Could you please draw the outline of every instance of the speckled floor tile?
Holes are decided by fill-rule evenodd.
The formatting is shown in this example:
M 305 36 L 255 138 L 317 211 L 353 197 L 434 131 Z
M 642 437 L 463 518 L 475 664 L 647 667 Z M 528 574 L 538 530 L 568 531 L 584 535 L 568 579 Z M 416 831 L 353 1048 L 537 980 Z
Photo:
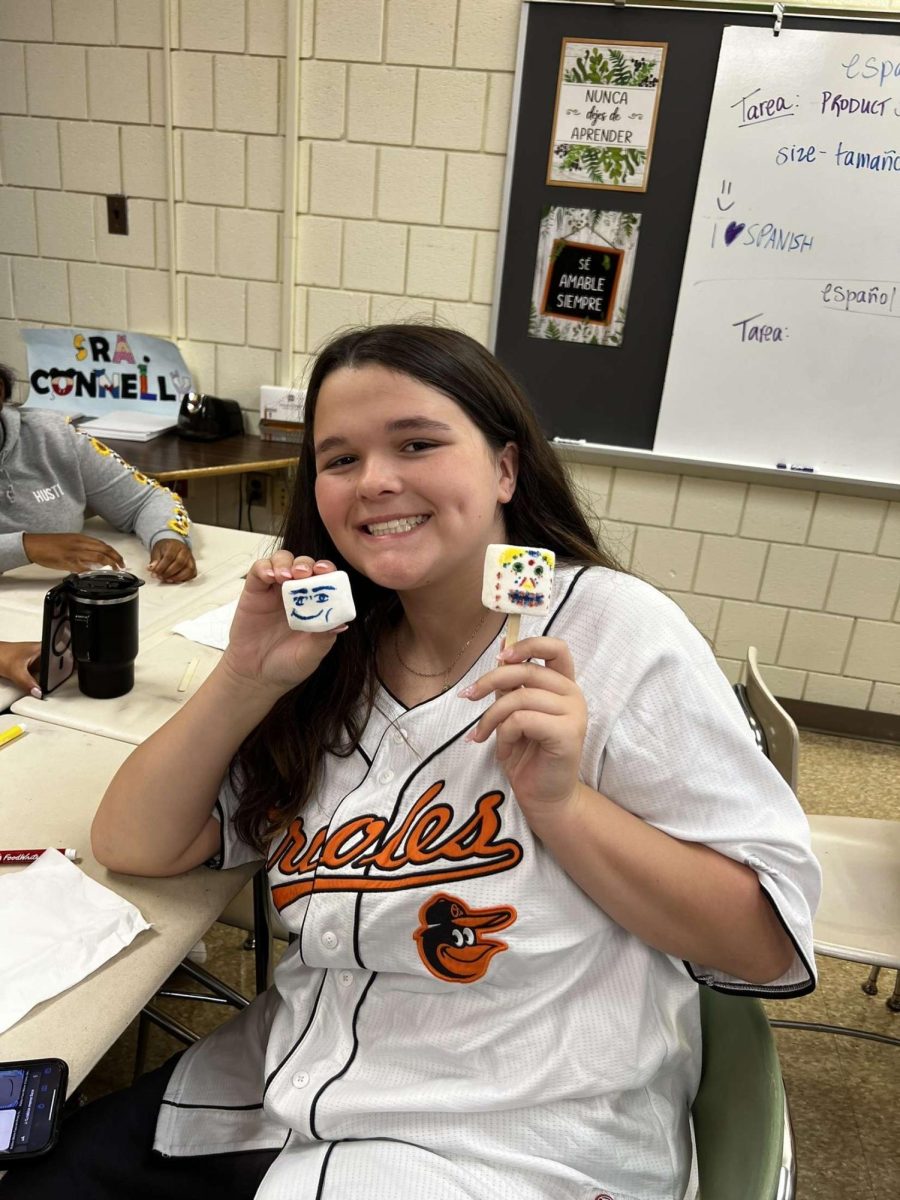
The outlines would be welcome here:
M 790 1030 L 776 1030 L 775 1034 L 794 1130 L 796 1146 L 798 1197 L 813 1197 L 817 1200 L 877 1200 L 869 1167 L 865 1159 L 855 1106 L 836 1046 L 837 1037 Z
M 798 1196 L 826 1200 L 879 1200 L 900 1192 L 900 1048 L 841 1036 L 777 1029 L 776 1039 L 794 1124 L 798 1159 Z M 802 733 L 798 793 L 806 812 L 900 820 L 900 746 Z M 900 1016 L 887 1009 L 884 1002 L 893 988 L 895 972 L 883 971 L 879 980 L 879 994 L 870 998 L 860 990 L 869 970 L 865 965 L 818 957 L 819 986 L 813 995 L 792 1001 L 765 1004 L 770 1018 L 817 1021 L 900 1037 Z
M 887 819 L 900 819 L 900 745 L 850 739 L 820 734 L 802 733 L 799 763 L 798 796 L 806 812 L 832 815 L 838 814 Z
M 798 1197 L 802 1200 L 878 1200 L 900 1193 L 900 1048 L 814 1032 L 777 1029 L 775 1033 L 794 1125 L 798 1160 Z M 799 795 L 805 811 L 900 819 L 900 747 L 815 734 L 801 734 Z M 900 1036 L 900 1014 L 892 1014 L 883 1004 L 893 985 L 894 972 L 882 972 L 879 995 L 870 998 L 860 991 L 868 969 L 862 965 L 822 958 L 817 960 L 820 982 L 817 991 L 808 997 L 765 1005 L 770 1017 L 834 1023 Z M 217 924 L 206 936 L 209 970 L 249 997 L 254 988 L 253 953 L 242 950 L 243 932 Z M 81 1090 L 90 1099 L 130 1083 L 135 1066 L 136 1021 L 91 1073 Z M 232 1010 L 201 1004 L 161 1000 L 159 1005 L 200 1034 L 228 1019 Z M 159 1065 L 180 1047 L 155 1028 L 149 1036 L 147 1067 Z M 276 958 L 284 946 L 276 942 Z

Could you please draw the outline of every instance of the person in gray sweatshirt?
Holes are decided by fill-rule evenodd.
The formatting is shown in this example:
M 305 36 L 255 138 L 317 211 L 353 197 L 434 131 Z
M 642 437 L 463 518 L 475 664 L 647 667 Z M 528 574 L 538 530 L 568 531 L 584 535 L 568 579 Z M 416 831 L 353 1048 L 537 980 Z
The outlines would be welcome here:
M 64 572 L 88 570 L 98 566 L 124 567 L 120 554 L 101 539 L 81 533 L 87 506 L 119 529 L 135 533 L 150 551 L 149 570 L 163 583 L 181 583 L 196 576 L 197 568 L 190 548 L 188 515 L 179 497 L 134 469 L 104 444 L 73 428 L 58 413 L 22 408 L 11 402 L 15 379 L 10 369 L 0 362 L 0 573 L 31 562 Z M 0 641 L 0 674 L 33 695 L 41 696 L 34 675 L 41 643 Z
M 121 567 L 125 564 L 116 550 L 99 539 L 82 533 L 85 511 L 88 507 L 116 528 L 136 534 L 150 551 L 149 570 L 163 583 L 181 583 L 194 577 L 198 571 L 190 548 L 188 515 L 178 495 L 134 469 L 107 446 L 67 423 L 58 413 L 19 407 L 8 402 L 12 391 L 12 372 L 0 366 L 0 573 L 30 562 L 65 571 L 82 571 L 101 566 Z

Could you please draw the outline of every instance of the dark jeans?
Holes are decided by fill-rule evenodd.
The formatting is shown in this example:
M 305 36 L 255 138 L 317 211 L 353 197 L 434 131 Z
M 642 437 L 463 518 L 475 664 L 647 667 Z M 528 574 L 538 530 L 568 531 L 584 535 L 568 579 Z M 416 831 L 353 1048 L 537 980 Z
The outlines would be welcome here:
M 219 1200 L 251 1200 L 278 1151 L 255 1151 L 184 1158 L 166 1158 L 151 1150 L 160 1103 L 177 1061 L 177 1054 L 161 1067 L 140 1077 L 131 1087 L 102 1098 L 76 1111 L 64 1121 L 57 1144 L 46 1156 L 14 1166 L 0 1182 L 1 1200 L 195 1200 L 205 1194 Z

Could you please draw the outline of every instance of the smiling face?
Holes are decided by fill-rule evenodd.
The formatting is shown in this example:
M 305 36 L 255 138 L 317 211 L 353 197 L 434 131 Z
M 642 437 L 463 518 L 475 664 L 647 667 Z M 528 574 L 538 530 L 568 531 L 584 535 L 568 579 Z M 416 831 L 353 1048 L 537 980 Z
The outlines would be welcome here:
M 332 571 L 302 580 L 286 580 L 282 586 L 282 598 L 289 626 L 293 629 L 310 633 L 328 631 L 354 619 L 356 615 L 350 581 L 346 571 Z
M 334 585 L 324 584 L 317 586 L 313 584 L 297 586 L 291 590 L 292 607 L 290 615 L 299 621 L 329 620 L 333 610 L 332 603 L 335 589 Z
M 512 445 L 495 454 L 474 422 L 452 399 L 410 377 L 375 365 L 337 369 L 327 376 L 319 393 L 315 415 L 316 497 L 320 517 L 337 549 L 349 563 L 381 586 L 401 591 L 439 585 L 443 595 L 461 588 L 480 587 L 485 545 L 503 538 L 502 505 L 512 496 L 515 486 L 516 449 Z

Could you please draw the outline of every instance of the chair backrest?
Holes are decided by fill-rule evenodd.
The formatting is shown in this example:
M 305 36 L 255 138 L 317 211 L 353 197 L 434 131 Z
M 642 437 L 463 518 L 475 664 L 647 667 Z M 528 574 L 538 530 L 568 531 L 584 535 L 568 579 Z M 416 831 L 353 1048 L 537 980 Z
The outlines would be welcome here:
M 799 734 L 796 724 L 771 692 L 762 677 L 758 664 L 756 647 L 749 646 L 747 659 L 746 698 L 752 711 L 763 728 L 767 745 L 768 756 L 782 776 L 796 793 L 799 753 Z
M 703 1057 L 701 1081 L 692 1109 L 701 1200 L 786 1200 L 794 1195 L 795 1183 L 793 1144 L 781 1073 L 771 1029 L 758 999 L 728 995 L 700 986 Z

